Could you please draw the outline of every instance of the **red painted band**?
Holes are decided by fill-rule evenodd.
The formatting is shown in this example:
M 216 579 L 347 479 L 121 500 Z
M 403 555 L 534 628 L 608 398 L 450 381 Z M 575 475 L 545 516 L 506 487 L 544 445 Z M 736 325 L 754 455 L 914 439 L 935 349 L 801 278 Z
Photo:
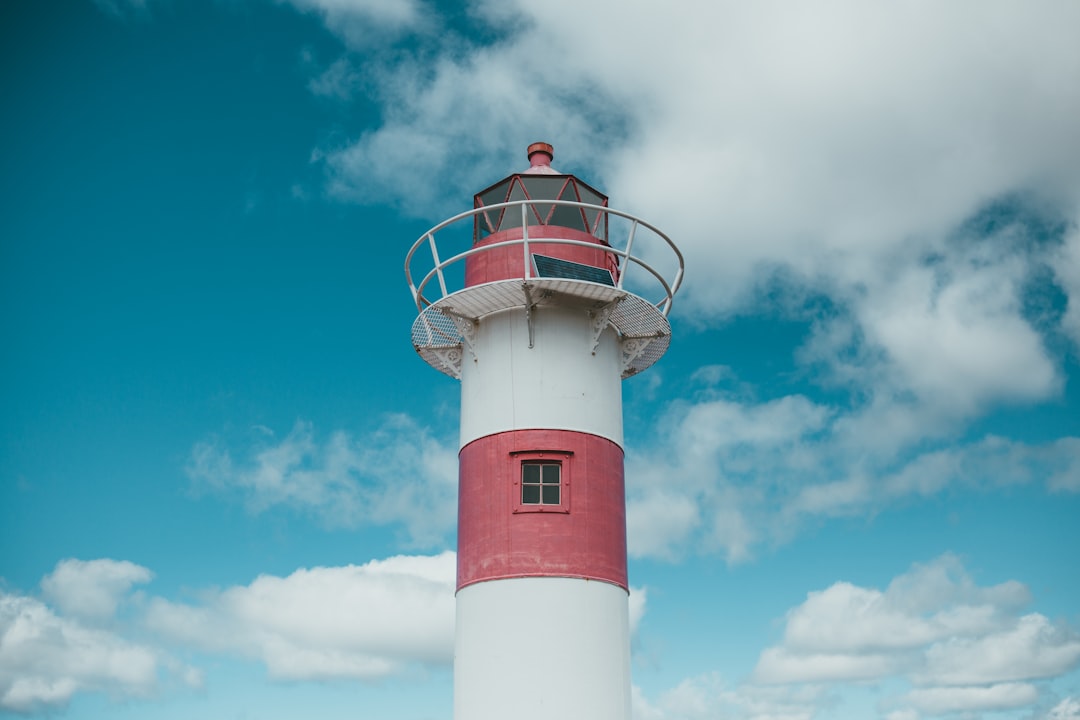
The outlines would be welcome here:
M 617 256 L 603 250 L 604 245 L 594 236 L 586 232 L 555 225 L 530 226 L 530 253 L 554 257 L 611 271 L 614 278 L 618 277 Z M 499 280 L 524 278 L 524 250 L 521 244 L 481 252 L 466 259 L 465 287 L 469 287 Z M 519 227 L 496 232 L 475 243 L 473 247 L 477 248 L 509 240 L 520 240 L 524 234 Z M 579 246 L 545 243 L 541 240 L 546 238 L 578 240 L 595 244 L 597 249 Z
M 486 436 L 467 444 L 459 453 L 458 589 L 473 583 L 503 578 L 547 576 L 595 579 L 627 588 L 625 504 L 622 448 L 608 439 L 585 433 L 561 430 L 518 430 Z M 521 464 L 528 461 L 557 462 L 563 465 L 562 502 L 557 506 L 521 505 Z

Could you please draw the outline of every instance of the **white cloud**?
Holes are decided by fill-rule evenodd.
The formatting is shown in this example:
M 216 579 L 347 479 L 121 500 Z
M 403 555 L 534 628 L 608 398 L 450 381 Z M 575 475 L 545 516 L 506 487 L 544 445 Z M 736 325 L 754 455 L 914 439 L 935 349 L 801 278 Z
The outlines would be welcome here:
M 1068 297 L 1066 312 L 1062 322 L 1063 328 L 1076 346 L 1080 348 L 1080 222 L 1074 222 L 1065 239 L 1062 247 L 1054 258 L 1053 267 L 1056 278 L 1066 292 Z M 1080 210 L 1075 214 L 1080 216 Z
M 355 47 L 364 47 L 377 40 L 385 41 L 387 33 L 398 33 L 418 29 L 423 23 L 423 4 L 417 0 L 278 0 L 292 5 L 301 11 L 319 14 L 329 29 L 343 37 Z
M 149 628 L 176 641 L 213 652 L 235 655 L 264 663 L 272 677 L 283 679 L 374 678 L 399 673 L 416 663 L 439 665 L 450 663 L 453 646 L 455 554 L 446 552 L 436 556 L 398 556 L 358 566 L 303 568 L 286 577 L 262 575 L 248 585 L 201 593 L 198 604 L 182 604 L 156 597 L 148 606 L 145 621 Z
M 193 450 L 186 470 L 196 486 L 220 492 L 239 492 L 254 513 L 281 504 L 313 513 L 334 526 L 355 526 L 363 524 L 403 524 L 413 545 L 429 546 L 441 543 L 456 520 L 457 460 L 454 448 L 433 438 L 429 431 L 403 415 L 389 416 L 378 430 L 357 439 L 340 430 L 324 441 L 317 438 L 310 423 L 300 422 L 282 439 L 263 434 L 242 450 L 238 461 L 224 442 L 216 438 L 198 443 Z
M 76 692 L 102 692 L 114 697 L 148 697 L 159 690 L 161 673 L 169 673 L 188 685 L 201 685 L 201 672 L 174 661 L 156 648 L 127 640 L 117 633 L 88 626 L 80 619 L 63 617 L 39 600 L 22 595 L 0 592 L 0 709 L 20 713 L 45 712 L 65 707 Z M 105 605 L 115 604 L 115 577 L 101 573 L 105 589 L 101 594 L 95 591 L 92 572 L 78 576 L 78 586 L 88 591 L 91 597 L 109 598 Z M 74 603 L 75 611 L 87 611 L 99 620 L 105 607 L 93 604 L 85 607 Z M 69 605 L 72 598 L 64 594 L 74 586 L 68 583 L 60 594 Z M 110 563 L 122 566 L 114 561 L 96 561 L 98 571 Z
M 915 565 L 909 572 L 894 579 L 885 591 L 839 582 L 822 591 L 809 593 L 806 601 L 787 614 L 784 638 L 784 649 L 796 652 L 827 652 L 850 653 L 857 657 L 880 652 L 918 648 L 946 639 L 981 637 L 1006 627 L 1011 621 L 1009 613 L 1030 601 L 1029 592 L 1020 584 L 1012 581 L 988 588 L 977 588 L 955 556 L 946 555 L 927 565 Z
M 783 645 L 765 650 L 754 673 L 764 682 L 783 683 L 822 680 L 868 679 L 928 667 L 927 678 L 934 678 L 934 655 L 950 643 L 987 640 L 1010 628 L 1016 619 L 1010 614 L 1030 600 L 1027 589 L 1012 581 L 988 588 L 977 588 L 956 557 L 946 555 L 927 565 L 916 565 L 907 573 L 894 579 L 885 591 L 839 582 L 822 591 L 810 592 L 805 602 L 787 612 Z M 1004 679 L 994 674 L 979 675 L 966 677 L 954 684 L 974 684 Z M 1031 641 L 1042 649 L 1046 645 Z
M 1051 709 L 1047 716 L 1047 720 L 1075 720 L 1080 719 L 1080 700 L 1071 697 L 1067 697 L 1061 701 Z
M 1038 689 L 1032 685 L 1024 683 L 1005 683 L 981 687 L 946 687 L 917 689 L 907 693 L 904 699 L 923 712 L 934 715 L 967 711 L 999 711 L 1033 705 L 1038 700 Z
M 1053 491 L 1080 492 L 1080 438 L 1065 437 L 1054 443 L 1051 462 L 1053 468 L 1052 473 L 1048 481 L 1048 486 Z
M 1052 625 L 1042 614 L 1029 614 L 1020 618 L 1013 628 L 980 637 L 952 637 L 927 649 L 925 669 L 915 677 L 926 684 L 957 685 L 1034 679 L 1060 676 L 1080 663 L 1080 635 L 1065 627 Z
M 638 588 L 632 587 L 629 590 L 628 603 L 629 627 L 631 636 L 636 635 L 638 629 L 641 621 L 644 616 L 647 603 L 647 588 L 643 587 Z
M 346 55 L 338 59 L 309 82 L 308 86 L 312 93 L 316 95 L 344 101 L 350 100 L 355 92 L 361 87 L 363 81 L 360 73 L 352 64 Z
M 51 574 L 42 579 L 41 586 L 46 599 L 65 614 L 95 620 L 105 620 L 115 615 L 118 605 L 128 594 L 133 585 L 149 582 L 154 576 L 148 569 L 130 562 L 105 559 L 86 561 L 69 559 L 59 562 Z
M 769 487 L 755 486 L 759 477 L 771 487 L 813 469 L 814 456 L 810 440 L 827 426 L 830 410 L 801 397 L 793 396 L 754 406 L 717 398 L 691 405 L 675 403 L 657 425 L 665 430 L 657 438 L 657 448 L 648 453 L 632 450 L 627 462 L 628 484 L 628 534 L 631 554 L 670 557 L 683 553 L 691 541 L 708 551 L 721 549 L 732 562 L 747 559 L 752 545 L 761 540 L 760 531 L 752 521 L 755 509 L 766 504 Z
M 921 716 L 918 712 L 910 708 L 904 708 L 906 709 L 897 710 L 890 712 L 885 716 L 885 720 L 920 720 Z
M 631 555 L 656 557 L 671 559 L 681 553 L 690 535 L 700 523 L 698 506 L 688 494 L 670 493 L 656 486 L 644 489 L 633 497 L 627 508 L 627 525 L 628 547 Z M 735 541 L 731 545 L 741 546 L 747 543 Z
M 649 701 L 638 686 L 632 687 L 632 715 L 635 720 L 714 720 L 719 717 L 728 720 L 810 720 L 818 715 L 824 704 L 824 696 L 819 687 L 763 687 L 750 685 L 730 686 L 717 674 L 705 674 L 684 680 L 654 701 Z
M 963 444 L 948 436 L 932 443 L 918 413 L 908 414 L 901 405 L 843 410 L 793 395 L 765 402 L 746 401 L 704 393 L 695 403 L 675 402 L 656 421 L 649 445 L 628 447 L 627 476 L 629 550 L 632 555 L 673 559 L 691 552 L 722 552 L 731 563 L 748 560 L 759 545 L 789 542 L 808 524 L 835 517 L 868 516 L 898 504 L 959 488 L 978 492 L 1015 484 L 1041 484 L 1053 491 L 1074 492 L 1080 485 L 1080 439 L 1067 437 L 1036 446 L 994 436 Z
M 816 683 L 821 682 L 874 680 L 894 674 L 902 670 L 903 658 L 887 654 L 796 653 L 782 647 L 766 648 L 760 656 L 754 675 L 757 682 L 765 684 Z
M 753 682 L 786 686 L 804 683 L 881 683 L 900 679 L 916 687 L 890 701 L 899 717 L 916 711 L 932 715 L 956 712 L 998 711 L 1034 705 L 1040 697 L 1037 686 L 1022 681 L 1061 677 L 1080 664 L 1080 635 L 1065 625 L 1054 626 L 1041 614 L 1018 615 L 1030 599 L 1029 591 L 1015 580 L 988 587 L 977 586 L 956 557 L 946 555 L 895 578 L 884 591 L 839 581 L 823 591 L 809 593 L 805 602 L 787 612 L 782 644 L 763 650 L 753 675 Z
M 877 391 L 911 392 L 936 415 L 965 418 L 974 415 L 988 402 L 1044 399 L 1058 390 L 1060 379 L 1037 330 L 1021 315 L 1021 298 L 1031 261 L 1018 251 L 1001 248 L 987 252 L 985 239 L 979 247 L 952 255 L 938 265 L 912 263 L 898 272 L 897 277 L 881 278 L 853 304 L 868 345 L 881 349 L 885 356 L 881 370 L 887 373 L 885 387 L 877 386 Z
M 631 707 L 633 720 L 663 720 L 664 716 L 662 712 L 649 703 L 641 689 L 634 684 L 631 689 Z

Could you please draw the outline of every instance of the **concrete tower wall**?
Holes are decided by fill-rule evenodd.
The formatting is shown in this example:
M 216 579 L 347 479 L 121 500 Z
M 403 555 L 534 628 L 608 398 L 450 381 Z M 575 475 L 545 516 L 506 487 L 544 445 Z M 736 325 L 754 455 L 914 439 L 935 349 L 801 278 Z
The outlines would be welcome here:
M 604 330 L 593 353 L 594 327 L 586 306 L 569 303 L 533 308 L 533 347 L 529 348 L 529 327 L 524 309 L 516 308 L 481 318 L 473 341 L 475 359 L 467 354 L 462 361 L 462 449 L 460 454 L 459 561 L 454 682 L 456 720 L 626 720 L 630 717 L 628 599 L 626 587 L 626 542 L 623 473 L 620 347 L 611 328 Z M 557 504 L 530 505 L 522 503 L 523 463 L 558 464 L 562 481 Z
M 460 498 L 458 518 L 458 589 L 477 582 L 529 576 L 559 576 L 599 580 L 627 588 L 623 450 L 608 439 L 584 433 L 552 430 L 519 430 L 488 436 L 469 444 L 460 452 Z M 560 496 L 556 505 L 530 505 L 522 503 L 522 464 L 531 462 L 558 464 L 561 473 Z
M 621 353 L 614 331 L 609 328 L 602 333 L 594 355 L 592 321 L 584 307 L 544 305 L 533 308 L 533 347 L 529 348 L 529 329 L 525 312 L 518 308 L 482 318 L 477 329 L 473 355 L 466 351 L 462 364 L 462 383 L 460 445 L 464 446 L 484 436 L 519 429 L 562 429 L 598 435 L 622 447 Z
M 459 591 L 457 598 L 454 698 L 454 717 L 458 720 L 626 720 L 631 717 L 627 594 L 621 587 L 603 582 L 550 577 L 512 579 L 474 584 Z

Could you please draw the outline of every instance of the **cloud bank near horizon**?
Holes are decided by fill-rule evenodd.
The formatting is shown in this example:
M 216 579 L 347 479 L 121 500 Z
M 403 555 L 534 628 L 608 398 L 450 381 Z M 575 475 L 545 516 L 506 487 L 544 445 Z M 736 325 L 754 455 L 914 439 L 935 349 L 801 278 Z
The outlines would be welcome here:
M 300 568 L 286 576 L 263 574 L 246 584 L 193 590 L 186 601 L 171 600 L 138 587 L 152 582 L 153 572 L 131 561 L 63 559 L 40 583 L 43 598 L 17 592 L 0 591 L 0 711 L 47 715 L 67 706 L 76 693 L 104 693 L 115 699 L 130 697 L 146 698 L 203 686 L 205 671 L 193 664 L 212 656 L 262 664 L 270 679 L 281 682 L 359 680 L 372 682 L 413 674 L 419 669 L 446 669 L 452 664 L 455 615 L 456 552 L 445 551 L 436 555 L 398 555 L 357 565 Z M 629 597 L 630 631 L 634 635 L 646 612 L 647 588 L 633 587 Z M 180 661 L 185 655 L 199 660 Z

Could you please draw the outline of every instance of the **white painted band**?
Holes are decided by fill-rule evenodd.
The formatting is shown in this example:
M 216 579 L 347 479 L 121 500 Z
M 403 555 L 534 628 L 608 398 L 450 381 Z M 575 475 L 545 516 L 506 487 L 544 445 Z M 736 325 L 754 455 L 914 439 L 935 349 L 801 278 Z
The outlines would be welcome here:
M 569 578 L 522 578 L 483 582 L 463 588 L 458 594 L 454 670 L 454 720 L 629 720 L 631 715 L 628 596 L 625 590 L 609 583 Z
M 532 309 L 532 348 L 526 311 L 518 308 L 486 316 L 479 320 L 472 352 L 466 349 L 462 364 L 461 447 L 478 438 L 496 433 L 522 429 L 563 429 L 588 433 L 609 439 L 622 447 L 621 352 L 614 330 L 609 327 L 602 332 L 594 350 L 593 320 L 584 307 L 545 305 Z

